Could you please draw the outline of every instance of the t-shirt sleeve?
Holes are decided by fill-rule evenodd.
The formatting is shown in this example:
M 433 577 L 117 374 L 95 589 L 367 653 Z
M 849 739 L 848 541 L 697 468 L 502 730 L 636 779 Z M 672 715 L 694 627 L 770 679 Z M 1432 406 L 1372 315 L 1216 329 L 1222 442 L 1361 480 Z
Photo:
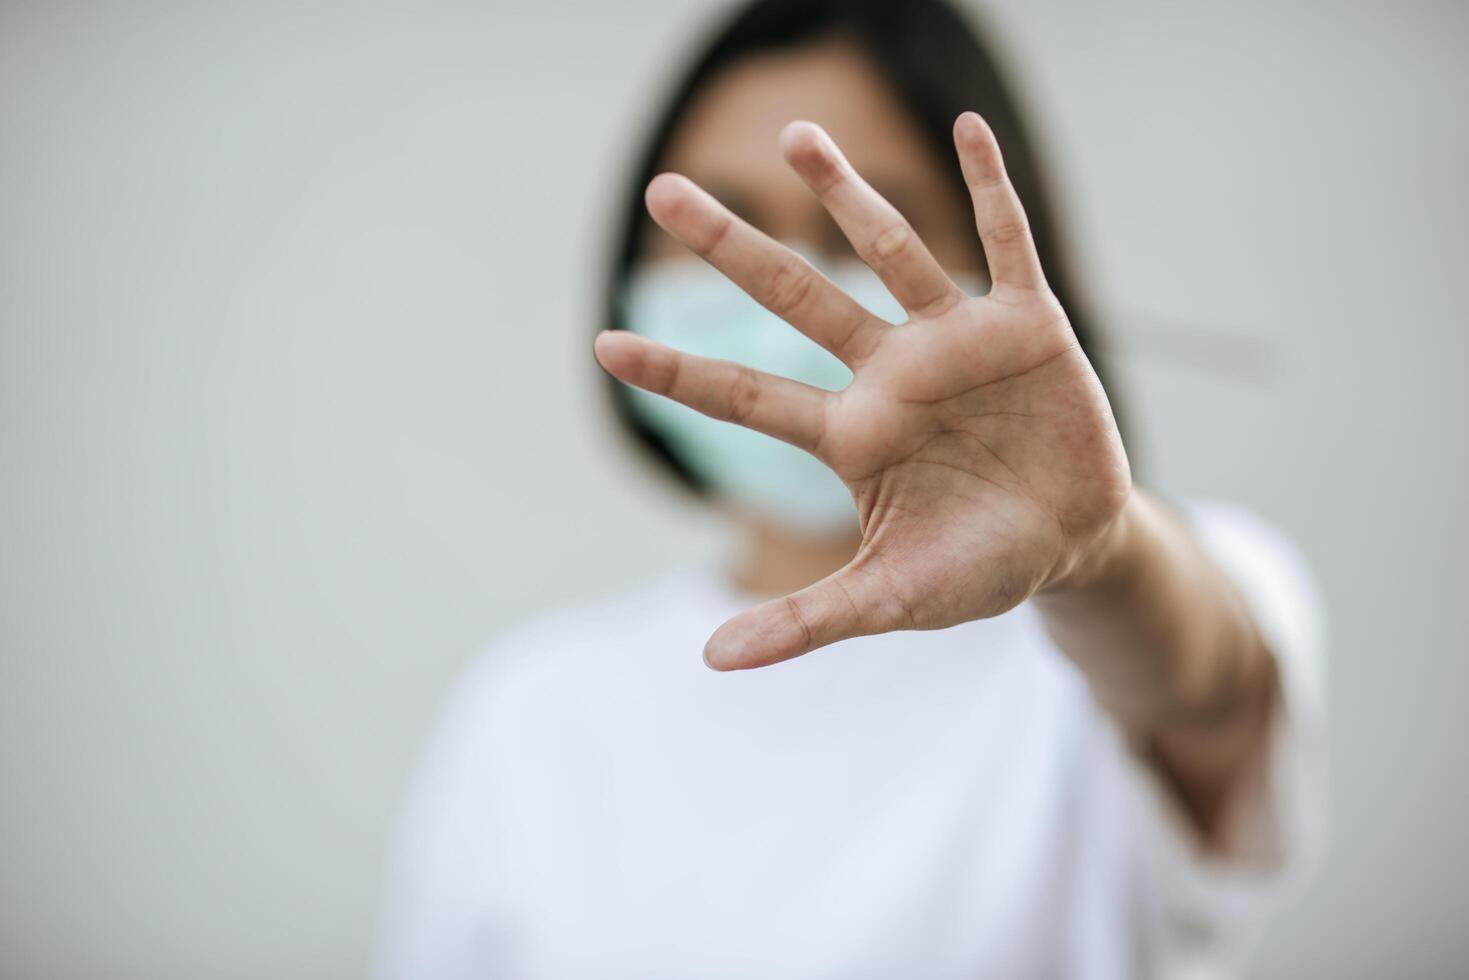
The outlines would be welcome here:
M 1206 851 L 1192 824 L 1157 779 L 1140 767 L 1139 790 L 1146 851 L 1158 901 L 1159 926 L 1170 936 L 1174 962 L 1170 975 L 1200 974 L 1186 965 L 1192 951 L 1214 963 L 1242 958 L 1272 905 L 1296 886 L 1316 862 L 1324 846 L 1326 827 L 1326 731 L 1324 615 L 1317 587 L 1301 554 L 1284 536 L 1247 510 L 1215 502 L 1185 505 L 1183 512 L 1202 544 L 1236 585 L 1277 662 L 1279 693 L 1267 750 L 1236 791 L 1225 819 L 1222 845 Z

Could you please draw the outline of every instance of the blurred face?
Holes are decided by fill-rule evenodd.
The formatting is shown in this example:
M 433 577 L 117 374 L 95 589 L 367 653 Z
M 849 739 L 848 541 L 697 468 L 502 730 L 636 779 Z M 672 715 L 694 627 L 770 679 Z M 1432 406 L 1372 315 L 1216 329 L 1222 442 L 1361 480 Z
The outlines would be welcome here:
M 752 225 L 808 256 L 834 283 L 875 316 L 900 324 L 907 316 L 872 271 L 862 264 L 822 205 L 782 159 L 777 134 L 794 119 L 823 125 L 863 176 L 907 217 L 934 255 L 956 281 L 984 290 L 982 258 L 967 195 L 859 48 L 836 40 L 744 59 L 714 78 L 698 95 L 673 134 L 659 169 L 683 173 Z M 840 390 L 852 379 L 850 370 L 824 349 L 765 309 L 649 220 L 644 254 L 625 291 L 622 304 L 627 328 L 683 352 L 740 364 L 827 390 Z M 728 511 L 773 539 L 849 541 L 858 531 L 851 492 L 836 474 L 811 454 L 746 428 L 713 419 L 668 399 L 634 389 L 631 407 Z
M 828 131 L 861 174 L 908 218 L 940 263 L 951 273 L 983 278 L 983 268 L 968 201 L 958 195 L 946 161 L 939 161 L 917 126 L 860 49 L 850 42 L 833 40 L 785 51 L 752 56 L 731 66 L 703 89 L 674 133 L 661 168 L 689 176 L 742 218 L 783 242 L 813 250 L 830 259 L 853 258 L 851 248 L 817 199 L 780 157 L 776 137 L 785 124 L 800 119 L 816 122 Z M 662 230 L 651 225 L 646 258 L 655 259 L 689 255 L 686 248 Z

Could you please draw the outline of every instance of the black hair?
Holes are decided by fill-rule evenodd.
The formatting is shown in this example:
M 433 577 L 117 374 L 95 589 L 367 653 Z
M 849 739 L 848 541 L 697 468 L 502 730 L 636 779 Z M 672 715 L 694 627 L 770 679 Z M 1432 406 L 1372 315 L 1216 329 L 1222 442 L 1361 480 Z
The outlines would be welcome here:
M 1046 185 L 1015 101 L 981 32 L 944 0 L 754 0 L 737 8 L 697 53 L 676 84 L 642 147 L 618 224 L 606 288 L 604 326 L 619 330 L 621 295 L 651 227 L 645 215 L 642 190 L 657 173 L 673 133 L 708 82 L 722 70 L 753 54 L 798 47 L 835 37 L 851 39 L 868 56 L 929 141 L 951 176 L 960 200 L 969 199 L 952 142 L 952 126 L 963 110 L 977 111 L 994 131 L 1011 179 L 1024 206 L 1041 263 L 1053 292 L 1066 310 L 1079 344 L 1102 376 L 1093 321 L 1062 245 Z M 694 490 L 703 491 L 702 481 L 679 461 L 656 431 L 632 411 L 628 388 L 607 376 L 616 413 L 637 442 Z

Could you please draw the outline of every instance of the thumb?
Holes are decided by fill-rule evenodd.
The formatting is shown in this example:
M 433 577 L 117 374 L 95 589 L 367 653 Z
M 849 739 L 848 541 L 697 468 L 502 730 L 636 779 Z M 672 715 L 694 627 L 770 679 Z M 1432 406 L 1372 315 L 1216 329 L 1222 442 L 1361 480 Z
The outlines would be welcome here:
M 790 659 L 843 639 L 902 628 L 901 607 L 881 576 L 873 573 L 870 565 L 859 565 L 861 557 L 826 578 L 788 596 L 769 600 L 733 617 L 718 628 L 704 646 L 704 661 L 715 670 L 735 670 L 766 666 Z

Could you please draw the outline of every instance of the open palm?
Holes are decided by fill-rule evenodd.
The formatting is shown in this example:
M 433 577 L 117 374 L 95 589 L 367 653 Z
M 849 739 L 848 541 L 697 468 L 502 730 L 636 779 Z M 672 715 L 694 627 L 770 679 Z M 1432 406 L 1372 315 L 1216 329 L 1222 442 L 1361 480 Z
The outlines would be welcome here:
M 1077 568 L 1119 515 L 1131 487 L 1128 465 L 1105 395 L 1040 267 L 1021 205 L 1005 173 L 992 132 L 976 114 L 965 113 L 955 124 L 955 139 L 994 286 L 986 297 L 968 297 L 953 283 L 901 215 L 857 175 L 825 132 L 811 123 L 792 123 L 780 136 L 785 158 L 823 203 L 856 249 L 911 317 L 898 327 L 877 319 L 793 252 L 737 218 L 688 179 L 665 173 L 650 183 L 646 203 L 654 219 L 765 306 L 840 358 L 855 375 L 848 387 L 834 393 L 729 362 L 692 356 L 623 330 L 605 332 L 596 339 L 597 359 L 617 379 L 791 443 L 821 459 L 846 482 L 857 505 L 864 541 L 847 566 L 797 593 L 756 606 L 719 627 L 704 654 L 715 668 L 755 667 L 784 660 L 844 638 L 899 629 L 939 628 L 1003 612 Z

